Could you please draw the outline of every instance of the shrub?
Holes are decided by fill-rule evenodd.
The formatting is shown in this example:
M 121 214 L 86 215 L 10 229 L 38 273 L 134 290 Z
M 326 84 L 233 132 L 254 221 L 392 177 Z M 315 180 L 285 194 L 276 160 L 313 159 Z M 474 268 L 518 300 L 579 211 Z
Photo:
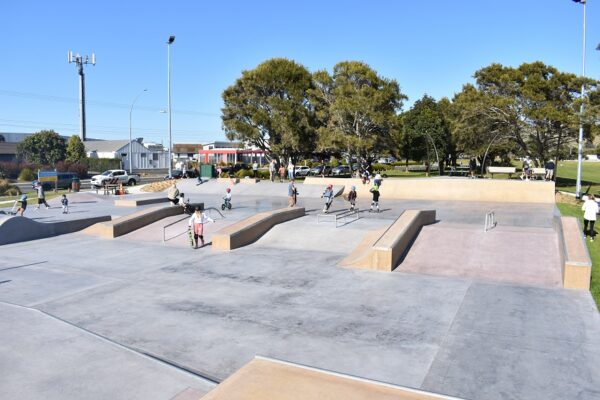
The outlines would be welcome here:
M 18 177 L 20 170 L 19 164 L 16 162 L 14 162 L 10 161 L 12 162 L 4 162 L 0 163 L 0 169 L 5 177 L 9 179 L 15 179 Z
M 332 168 L 336 167 L 340 165 L 340 163 L 338 159 L 334 157 L 332 157 L 330 163 L 330 164 Z
M 383 171 L 390 170 L 394 169 L 394 166 L 390 164 L 372 164 L 371 167 L 373 171 Z
M 253 171 L 251 170 L 241 169 L 235 173 L 235 176 L 238 178 L 243 179 L 246 177 L 253 177 Z
M 10 184 L 8 180 L 4 179 L 0 181 L 0 196 L 16 196 L 20 194 L 21 194 L 21 192 L 17 186 L 13 185 Z
M 37 177 L 35 173 L 29 168 L 23 168 L 19 174 L 18 179 L 18 180 L 25 181 L 33 181 Z

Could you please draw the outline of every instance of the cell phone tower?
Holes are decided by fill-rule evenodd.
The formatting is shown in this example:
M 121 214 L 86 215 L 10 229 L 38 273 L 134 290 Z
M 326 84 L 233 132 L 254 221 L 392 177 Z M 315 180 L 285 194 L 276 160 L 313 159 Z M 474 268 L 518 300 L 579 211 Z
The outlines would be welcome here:
M 69 63 L 75 63 L 78 70 L 79 77 L 80 77 L 79 81 L 80 115 L 80 137 L 82 141 L 86 141 L 86 130 L 85 107 L 85 94 L 84 71 L 83 66 L 87 64 L 95 65 L 96 61 L 94 52 L 92 53 L 91 60 L 89 56 L 82 56 L 77 53 L 74 57 L 72 51 L 68 51 L 68 59 Z

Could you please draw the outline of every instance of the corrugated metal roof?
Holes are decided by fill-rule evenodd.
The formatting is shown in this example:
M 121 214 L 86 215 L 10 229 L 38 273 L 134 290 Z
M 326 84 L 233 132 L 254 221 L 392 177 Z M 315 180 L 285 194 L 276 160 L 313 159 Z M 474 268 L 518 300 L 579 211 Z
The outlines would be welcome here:
M 92 141 L 85 141 L 84 143 L 86 152 L 96 151 L 97 152 L 115 152 L 125 146 L 129 144 L 128 140 L 97 140 Z

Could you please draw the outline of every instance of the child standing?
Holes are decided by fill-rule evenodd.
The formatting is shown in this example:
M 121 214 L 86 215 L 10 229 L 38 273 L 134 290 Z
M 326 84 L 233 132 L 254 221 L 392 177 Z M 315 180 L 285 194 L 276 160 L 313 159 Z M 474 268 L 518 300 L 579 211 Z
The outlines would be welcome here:
M 372 201 L 371 206 L 369 212 L 371 212 L 375 211 L 379 213 L 380 211 L 378 202 L 380 197 L 379 186 L 376 182 L 370 190 L 372 194 Z M 377 180 L 374 181 L 377 182 Z
M 326 187 L 326 188 L 322 196 L 320 197 L 325 199 L 325 203 L 323 211 L 324 213 L 328 213 L 328 211 L 332 203 L 333 199 L 333 193 L 332 186 L 331 184 Z
M 68 214 L 68 200 L 65 193 L 64 195 L 63 193 L 61 201 L 62 207 L 62 213 L 64 214 Z
M 285 174 L 285 167 L 282 165 L 281 165 L 278 171 L 279 172 L 280 182 L 281 184 L 284 180 Z
M 355 207 L 356 200 L 357 196 L 356 188 L 354 185 L 351 187 L 351 191 L 348 194 L 348 200 L 350 203 L 350 211 L 354 211 Z
M 198 237 L 201 241 L 201 247 L 205 246 L 204 245 L 203 229 L 206 222 L 216 222 L 209 217 L 197 207 L 188 222 L 189 230 L 192 231 L 193 229 L 193 236 L 195 244 L 195 249 L 199 248 L 198 247 Z
M 223 198 L 224 202 L 223 206 L 224 205 L 223 209 L 231 209 L 231 198 L 232 200 L 231 189 L 227 187 L 225 196 Z

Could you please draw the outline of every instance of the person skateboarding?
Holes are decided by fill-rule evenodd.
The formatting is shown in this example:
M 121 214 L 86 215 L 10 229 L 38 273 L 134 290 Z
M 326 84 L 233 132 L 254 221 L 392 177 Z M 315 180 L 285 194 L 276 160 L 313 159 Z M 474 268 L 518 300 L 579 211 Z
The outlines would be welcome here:
M 348 194 L 348 200 L 350 203 L 350 211 L 354 211 L 356 202 L 357 194 L 356 190 L 356 186 L 353 185 L 351 188 L 350 192 Z
M 201 211 L 199 207 L 196 207 L 194 212 L 190 218 L 188 222 L 188 230 L 190 238 L 193 230 L 194 249 L 198 249 L 198 238 L 201 242 L 201 247 L 205 246 L 203 232 L 205 222 L 215 222 L 212 218 L 208 217 L 205 213 Z
M 333 194 L 333 187 L 330 183 L 326 188 L 324 192 L 321 197 L 325 199 L 325 203 L 323 211 L 324 213 L 328 213 L 328 211 L 332 203 L 334 195 Z

